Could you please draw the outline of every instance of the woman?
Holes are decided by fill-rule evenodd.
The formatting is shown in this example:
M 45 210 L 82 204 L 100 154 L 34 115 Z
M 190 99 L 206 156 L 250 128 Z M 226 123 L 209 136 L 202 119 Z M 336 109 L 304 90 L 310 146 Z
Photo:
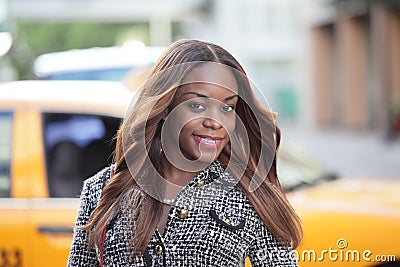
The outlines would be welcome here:
M 114 164 L 85 181 L 81 196 L 81 201 L 68 266 L 90 266 L 94 265 L 115 266 L 242 266 L 248 256 L 253 266 L 297 266 L 291 249 L 298 246 L 302 236 L 300 220 L 288 202 L 278 180 L 276 168 L 277 152 L 280 140 L 280 132 L 275 122 L 274 114 L 262 106 L 255 96 L 244 70 L 231 54 L 217 45 L 196 40 L 180 40 L 170 45 L 155 65 L 118 132 Z

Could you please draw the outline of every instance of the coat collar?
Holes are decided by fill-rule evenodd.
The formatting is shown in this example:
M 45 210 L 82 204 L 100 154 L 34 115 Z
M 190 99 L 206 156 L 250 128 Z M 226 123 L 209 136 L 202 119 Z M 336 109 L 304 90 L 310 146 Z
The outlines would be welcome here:
M 201 171 L 195 176 L 193 180 L 186 185 L 183 189 L 184 189 L 197 186 L 200 183 L 209 184 L 213 182 L 221 184 L 229 187 L 233 187 L 237 184 L 238 180 L 234 178 L 234 176 L 229 173 L 221 163 L 220 161 L 216 160 L 215 160 L 207 167 Z

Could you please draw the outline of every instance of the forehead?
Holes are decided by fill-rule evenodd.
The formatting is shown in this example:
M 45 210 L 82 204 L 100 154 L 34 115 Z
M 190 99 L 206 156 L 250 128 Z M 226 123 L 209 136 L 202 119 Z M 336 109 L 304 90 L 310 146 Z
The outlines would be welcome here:
M 227 89 L 226 92 L 232 94 L 232 93 L 237 94 L 238 90 L 238 85 L 235 77 L 233 73 L 236 70 L 226 65 L 212 62 L 208 63 L 205 63 L 195 67 L 187 74 L 183 80 L 184 88 L 190 86 L 190 84 L 202 85 L 197 88 L 205 87 L 212 88 L 223 88 Z
M 219 101 L 223 102 L 227 101 L 227 98 L 232 101 L 237 101 L 237 98 L 230 98 L 233 96 L 237 95 L 236 92 L 224 87 L 212 84 L 205 83 L 201 83 L 197 82 L 199 83 L 194 83 L 186 84 L 182 86 L 177 90 L 176 94 L 175 99 L 179 101 L 185 101 L 185 99 L 189 99 L 198 97 L 203 96 L 210 99 L 215 99 Z

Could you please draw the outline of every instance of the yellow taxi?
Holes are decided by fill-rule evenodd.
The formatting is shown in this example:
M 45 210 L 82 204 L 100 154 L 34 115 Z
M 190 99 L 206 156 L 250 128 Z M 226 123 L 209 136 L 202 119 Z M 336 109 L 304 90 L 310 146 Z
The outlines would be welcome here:
M 21 81 L 0 84 L 0 262 L 0 266 L 8 267 L 37 266 L 65 266 L 68 253 L 72 238 L 72 230 L 77 212 L 79 194 L 83 179 L 93 174 L 109 162 L 113 144 L 109 142 L 115 134 L 120 122 L 132 98 L 133 93 L 126 90 L 121 84 L 116 82 L 82 81 L 65 81 L 61 82 L 45 81 Z
M 375 177 L 337 177 L 333 174 L 328 173 L 305 155 L 292 146 L 286 147 L 287 143 L 283 143 L 280 158 L 279 175 L 288 192 L 288 198 L 303 221 L 304 239 L 295 252 L 300 266 L 375 266 L 388 267 L 400 266 L 400 177 L 394 179 Z
M 111 162 L 110 155 L 114 145 L 111 141 L 134 94 L 119 83 L 100 81 L 21 81 L 0 84 L 0 266 L 12 267 L 65 266 L 72 238 L 72 231 L 77 211 L 79 195 L 83 180 Z M 322 168 L 290 148 L 282 147 L 279 172 L 291 202 L 303 220 L 305 237 L 300 247 L 295 252 L 301 266 L 399 266 L 400 255 L 400 180 L 354 179 L 346 178 L 336 179 Z M 247 259 L 246 266 L 251 266 Z

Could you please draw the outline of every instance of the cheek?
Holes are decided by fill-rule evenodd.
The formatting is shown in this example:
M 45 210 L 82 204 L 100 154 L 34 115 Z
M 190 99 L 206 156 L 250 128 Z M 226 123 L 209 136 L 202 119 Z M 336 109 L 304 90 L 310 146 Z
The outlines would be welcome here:
M 183 131 L 187 124 L 188 120 L 187 116 L 185 116 L 185 114 L 176 112 L 178 113 L 175 113 L 168 118 L 168 126 L 170 130 L 171 133 L 178 134 Z
M 236 126 L 236 120 L 234 116 L 233 116 L 229 118 L 227 118 L 224 122 L 224 128 L 226 132 L 230 135 L 232 135 L 235 130 Z
M 176 116 L 174 121 L 173 128 L 174 126 L 174 131 L 179 134 L 179 133 L 181 134 L 188 131 L 192 126 L 192 121 L 190 121 L 190 119 L 185 116 L 179 115 L 181 116 Z
M 198 128 L 200 122 L 198 120 L 194 119 L 195 120 L 183 120 L 178 123 L 177 124 L 176 126 L 180 128 L 176 130 L 180 130 L 180 135 L 188 135 L 193 133 L 194 130 Z M 179 123 L 179 127 L 178 125 Z

